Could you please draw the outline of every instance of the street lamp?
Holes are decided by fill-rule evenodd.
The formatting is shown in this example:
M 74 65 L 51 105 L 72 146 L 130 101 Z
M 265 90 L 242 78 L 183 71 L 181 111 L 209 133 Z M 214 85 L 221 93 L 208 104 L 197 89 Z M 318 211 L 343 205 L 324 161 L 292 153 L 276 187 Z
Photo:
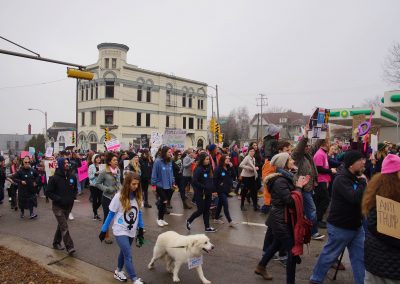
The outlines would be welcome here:
M 48 139 L 47 134 L 47 112 L 45 112 L 39 109 L 32 108 L 28 108 L 29 111 L 38 111 L 42 113 L 43 115 L 44 113 L 45 119 L 45 148 L 46 148 L 48 140 L 47 137 Z

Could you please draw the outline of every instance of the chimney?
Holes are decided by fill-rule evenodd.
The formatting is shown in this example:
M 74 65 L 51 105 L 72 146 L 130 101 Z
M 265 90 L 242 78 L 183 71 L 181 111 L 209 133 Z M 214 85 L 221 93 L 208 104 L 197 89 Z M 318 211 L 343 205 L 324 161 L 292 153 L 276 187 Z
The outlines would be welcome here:
M 31 124 L 28 124 L 28 135 L 31 135 Z

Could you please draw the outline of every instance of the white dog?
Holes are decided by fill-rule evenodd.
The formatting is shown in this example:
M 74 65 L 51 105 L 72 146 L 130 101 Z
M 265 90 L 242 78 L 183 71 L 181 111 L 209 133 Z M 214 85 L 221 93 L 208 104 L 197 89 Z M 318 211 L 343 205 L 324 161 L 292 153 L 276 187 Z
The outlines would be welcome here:
M 188 262 L 192 258 L 200 257 L 203 251 L 208 252 L 214 248 L 214 246 L 210 241 L 208 237 L 203 234 L 191 235 L 187 236 L 181 235 L 173 231 L 169 231 L 159 235 L 153 250 L 153 257 L 148 266 L 149 269 L 154 268 L 154 262 L 158 259 L 163 258 L 166 263 L 166 268 L 169 273 L 173 273 L 173 282 L 180 282 L 178 275 L 181 265 Z M 205 284 L 212 283 L 205 278 L 201 265 L 196 267 L 200 280 Z

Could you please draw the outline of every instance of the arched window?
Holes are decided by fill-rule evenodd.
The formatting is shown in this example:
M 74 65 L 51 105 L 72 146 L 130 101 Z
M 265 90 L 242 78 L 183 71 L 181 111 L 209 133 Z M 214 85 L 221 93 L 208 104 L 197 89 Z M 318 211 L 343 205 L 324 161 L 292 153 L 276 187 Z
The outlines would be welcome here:
M 203 149 L 204 145 L 204 141 L 202 139 L 198 139 L 197 144 L 197 148 L 202 149 Z

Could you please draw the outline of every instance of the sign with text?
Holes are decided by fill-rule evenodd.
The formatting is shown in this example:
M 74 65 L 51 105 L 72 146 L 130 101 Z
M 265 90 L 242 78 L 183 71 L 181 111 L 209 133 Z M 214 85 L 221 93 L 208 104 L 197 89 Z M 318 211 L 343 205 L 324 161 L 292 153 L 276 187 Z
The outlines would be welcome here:
M 377 222 L 377 231 L 381 233 L 395 238 L 400 239 L 400 203 L 390 199 L 382 197 L 377 195 L 376 198 Z
M 163 143 L 168 146 L 177 150 L 183 151 L 185 148 L 186 132 L 185 130 L 171 129 L 167 129 L 164 134 L 163 137 Z
M 108 151 L 117 151 L 119 150 L 121 146 L 119 141 L 118 140 L 118 139 L 113 138 L 115 139 L 108 140 L 110 141 L 105 141 L 106 147 Z
M 310 127 L 309 135 L 309 139 L 315 138 L 318 139 L 326 139 L 327 137 L 328 131 L 328 127 L 330 111 L 329 109 L 319 108 L 317 108 L 314 112 L 312 116 L 310 118 L 310 122 L 309 129 Z
M 203 256 L 198 256 L 200 257 L 190 258 L 189 257 L 188 264 L 188 268 L 191 269 L 198 267 L 203 264 Z
M 161 146 L 163 142 L 163 136 L 162 134 L 158 132 L 152 131 L 151 133 L 150 144 L 152 148 L 157 148 Z
M 79 182 L 83 181 L 84 179 L 88 178 L 88 168 L 87 163 L 86 161 L 82 161 L 81 163 L 81 167 L 77 168 L 78 176 L 78 178 Z
M 46 150 L 45 157 L 49 157 L 48 158 L 52 157 L 53 153 L 53 148 L 51 147 L 47 147 Z
M 140 147 L 143 148 L 149 148 L 149 146 L 147 134 L 141 134 L 140 141 Z
M 47 182 L 48 182 L 50 177 L 53 176 L 57 167 L 57 161 L 55 160 L 45 160 L 45 169 Z

